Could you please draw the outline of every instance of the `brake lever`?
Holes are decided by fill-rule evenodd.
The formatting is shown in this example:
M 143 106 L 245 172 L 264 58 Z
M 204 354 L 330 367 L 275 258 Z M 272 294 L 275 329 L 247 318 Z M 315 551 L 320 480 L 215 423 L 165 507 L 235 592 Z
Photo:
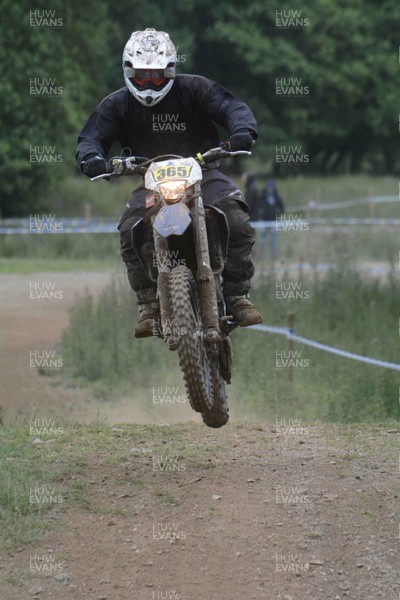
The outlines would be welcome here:
M 112 176 L 117 175 L 113 173 L 105 173 L 91 178 L 91 181 L 95 181 L 101 179 L 108 179 Z

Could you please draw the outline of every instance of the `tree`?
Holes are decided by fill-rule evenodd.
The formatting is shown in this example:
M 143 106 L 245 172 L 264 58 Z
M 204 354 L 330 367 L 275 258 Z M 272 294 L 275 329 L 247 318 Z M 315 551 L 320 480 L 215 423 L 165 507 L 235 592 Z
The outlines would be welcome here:
M 53 0 L 50 15 L 47 2 L 39 1 L 35 4 L 35 12 L 31 12 L 30 3 L 25 1 L 18 3 L 8 0 L 3 3 L 0 42 L 0 49 L 3 59 L 0 66 L 0 118 L 7 133 L 0 142 L 0 176 L 2 184 L 2 216 L 24 214 L 46 208 L 46 198 L 52 183 L 63 177 L 74 168 L 73 156 L 76 136 L 82 124 L 81 115 L 91 109 L 94 96 L 105 89 L 108 55 L 108 22 L 106 4 L 88 0 L 80 5 L 73 3 L 67 4 L 59 0 Z M 61 157 L 61 162 L 54 165 L 32 161 L 44 148 L 45 153 Z M 56 28 L 48 26 L 55 19 L 62 19 L 60 27 Z
M 2 182 L 2 215 L 23 214 L 45 206 L 51 184 L 74 171 L 75 140 L 80 128 L 102 97 L 123 85 L 121 58 L 123 48 L 132 31 L 152 27 L 167 31 L 179 49 L 179 71 L 199 73 L 216 80 L 248 102 L 258 120 L 260 132 L 256 153 L 265 162 L 276 169 L 275 145 L 302 145 L 302 153 L 310 155 L 309 170 L 326 173 L 344 171 L 396 172 L 399 168 L 398 129 L 398 36 L 400 17 L 396 0 L 353 0 L 311 0 L 285 14 L 301 20 L 299 28 L 279 27 L 276 11 L 282 11 L 281 0 L 252 0 L 246 4 L 239 0 L 187 0 L 172 7 L 140 0 L 121 0 L 110 9 L 106 0 L 88 0 L 80 5 L 53 0 L 52 8 L 63 21 L 62 28 L 30 27 L 30 4 L 26 1 L 3 0 L 0 46 L 3 59 L 0 65 L 0 118 L 7 133 L 0 143 L 0 174 Z M 60 167 L 39 167 L 30 163 L 31 147 L 51 144 L 64 157 Z M 29 78 L 54 78 L 63 91 L 61 97 L 45 98 L 29 94 Z M 295 95 L 278 93 L 280 79 L 301 81 L 302 93 Z M 46 0 L 38 0 L 35 10 L 47 11 Z

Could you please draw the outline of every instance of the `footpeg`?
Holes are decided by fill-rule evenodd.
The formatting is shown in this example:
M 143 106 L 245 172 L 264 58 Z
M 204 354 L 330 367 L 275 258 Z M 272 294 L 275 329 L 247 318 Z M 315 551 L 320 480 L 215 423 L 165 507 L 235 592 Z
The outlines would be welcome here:
M 233 320 L 233 316 L 231 315 L 227 315 L 229 316 L 224 316 L 220 317 L 220 321 L 222 321 L 222 326 L 221 328 L 225 335 L 228 335 L 235 329 L 239 326 L 237 322 Z

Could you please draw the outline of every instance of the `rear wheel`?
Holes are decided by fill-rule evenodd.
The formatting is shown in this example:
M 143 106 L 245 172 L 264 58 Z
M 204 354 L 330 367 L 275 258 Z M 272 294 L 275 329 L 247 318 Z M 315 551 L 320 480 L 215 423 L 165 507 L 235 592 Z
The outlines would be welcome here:
M 212 409 L 214 400 L 213 387 L 214 379 L 214 370 L 211 365 L 203 339 L 203 329 L 196 285 L 191 271 L 186 266 L 178 266 L 171 271 L 169 277 L 171 306 L 174 325 L 177 335 L 177 350 L 180 364 L 184 377 L 186 388 L 191 406 L 196 412 L 204 413 Z

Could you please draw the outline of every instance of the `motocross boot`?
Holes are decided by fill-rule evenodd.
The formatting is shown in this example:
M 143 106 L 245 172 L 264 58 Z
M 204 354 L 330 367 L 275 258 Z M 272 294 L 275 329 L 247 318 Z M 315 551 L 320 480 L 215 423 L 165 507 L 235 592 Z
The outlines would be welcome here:
M 160 322 L 160 311 L 159 304 L 157 300 L 157 290 L 153 287 L 136 290 L 137 301 L 139 308 L 139 319 L 134 331 L 135 338 L 144 338 L 158 335 Z
M 240 327 L 245 327 L 261 323 L 263 320 L 261 315 L 255 308 L 251 302 L 248 295 L 244 295 L 240 296 L 227 296 L 225 299 L 226 303 L 227 315 L 232 315 L 234 321 L 236 321 Z
M 134 330 L 135 338 L 141 338 L 150 337 L 154 335 L 158 335 L 159 322 L 160 318 L 160 311 L 158 302 L 148 302 L 150 303 L 139 304 L 139 310 L 140 314 L 138 322 Z

